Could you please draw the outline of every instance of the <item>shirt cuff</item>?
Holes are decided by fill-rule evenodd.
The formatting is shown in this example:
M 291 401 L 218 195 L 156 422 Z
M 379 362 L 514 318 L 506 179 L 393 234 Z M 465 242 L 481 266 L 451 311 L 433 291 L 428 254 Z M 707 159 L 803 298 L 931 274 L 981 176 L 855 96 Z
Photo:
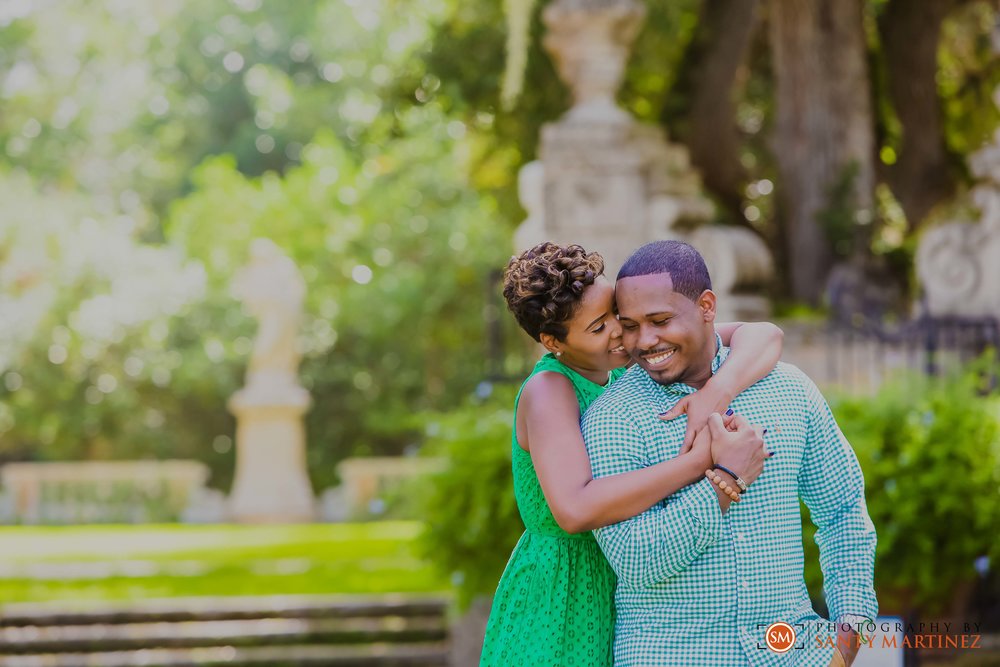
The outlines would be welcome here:
M 679 495 L 682 506 L 688 511 L 696 525 L 697 534 L 696 549 L 701 553 L 717 541 L 721 533 L 722 521 L 722 513 L 714 485 L 708 478 L 703 478 Z
M 855 615 L 874 620 L 878 614 L 878 605 L 873 591 L 866 592 L 859 590 L 843 591 L 827 599 L 831 620 L 836 621 L 846 615 Z

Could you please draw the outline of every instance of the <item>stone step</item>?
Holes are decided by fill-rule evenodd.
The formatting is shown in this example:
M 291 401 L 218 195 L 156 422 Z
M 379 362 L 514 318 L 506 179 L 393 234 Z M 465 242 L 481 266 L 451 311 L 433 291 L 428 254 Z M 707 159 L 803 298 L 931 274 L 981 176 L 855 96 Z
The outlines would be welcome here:
M 445 642 L 414 644 L 386 644 L 380 643 L 357 646 L 325 646 L 303 645 L 252 647 L 219 646 L 189 649 L 153 649 L 137 651 L 109 651 L 90 653 L 74 653 L 8 656 L 0 654 L 0 667 L 215 667 L 239 665 L 251 665 L 258 667 L 446 667 L 448 652 Z
M 398 595 L 357 597 L 335 596 L 285 596 L 210 598 L 172 598 L 124 604 L 104 604 L 84 609 L 67 609 L 65 604 L 11 604 L 0 607 L 0 627 L 103 624 L 107 625 L 133 623 L 244 620 L 267 618 L 330 618 L 396 616 L 400 617 L 446 615 L 448 606 L 447 599 L 439 597 L 421 597 Z
M 32 626 L 0 628 L 0 651 L 7 654 L 54 653 L 136 650 L 159 648 L 189 648 L 221 646 L 270 646 L 290 644 L 328 644 L 403 643 L 441 641 L 447 638 L 446 620 L 440 616 L 414 617 L 382 616 L 353 618 L 272 618 L 240 620 L 131 623 L 110 625 L 98 624 L 58 626 Z

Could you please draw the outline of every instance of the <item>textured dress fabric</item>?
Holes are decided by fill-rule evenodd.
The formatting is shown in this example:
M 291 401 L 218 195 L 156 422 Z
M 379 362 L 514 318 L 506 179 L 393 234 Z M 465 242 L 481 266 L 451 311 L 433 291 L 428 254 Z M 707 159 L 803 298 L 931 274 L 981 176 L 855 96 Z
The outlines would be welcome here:
M 515 426 L 512 438 L 512 461 L 515 498 L 526 529 L 514 549 L 496 591 L 488 623 L 480 667 L 526 666 L 541 667 L 608 667 L 612 664 L 615 576 L 591 533 L 569 534 L 558 526 L 546 502 L 529 453 L 517 444 Z M 624 370 L 611 371 L 607 385 L 596 384 L 564 365 L 550 353 L 538 361 L 529 378 L 540 372 L 556 372 L 568 377 L 574 388 L 582 413 Z

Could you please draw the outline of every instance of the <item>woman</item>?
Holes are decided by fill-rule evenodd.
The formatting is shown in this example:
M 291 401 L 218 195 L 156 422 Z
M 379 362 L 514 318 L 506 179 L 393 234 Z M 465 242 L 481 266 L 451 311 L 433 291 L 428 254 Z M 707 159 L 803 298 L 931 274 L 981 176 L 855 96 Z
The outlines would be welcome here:
M 523 385 L 516 400 L 512 449 L 515 495 L 526 530 L 516 546 L 498 586 L 485 637 L 480 667 L 514 666 L 612 666 L 615 576 L 589 531 L 636 516 L 679 489 L 700 479 L 712 462 L 706 438 L 691 444 L 711 412 L 724 412 L 735 395 L 770 372 L 780 357 L 782 333 L 771 324 L 721 324 L 716 327 L 725 344 L 733 343 L 729 359 L 703 389 L 691 395 L 662 418 L 688 414 L 688 432 L 678 457 L 641 470 L 594 480 L 579 425 L 580 415 L 623 371 L 628 358 L 621 341 L 621 330 L 613 311 L 613 287 L 603 275 L 603 258 L 580 247 L 542 243 L 510 260 L 504 276 L 504 298 L 521 327 L 548 350 Z

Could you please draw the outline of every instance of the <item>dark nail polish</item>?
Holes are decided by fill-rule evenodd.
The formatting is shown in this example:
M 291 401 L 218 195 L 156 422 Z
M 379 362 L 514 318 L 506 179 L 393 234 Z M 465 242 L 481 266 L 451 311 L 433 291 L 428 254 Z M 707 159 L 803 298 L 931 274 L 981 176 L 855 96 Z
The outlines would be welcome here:
M 772 458 L 775 454 L 773 451 L 768 453 L 768 458 Z
M 733 409 L 731 408 L 727 410 L 725 414 L 727 416 L 732 416 L 734 413 Z
M 666 412 L 659 413 L 659 415 L 658 416 L 662 418 L 669 414 L 669 411 L 664 411 Z
M 767 427 L 766 429 L 765 427 L 762 432 L 762 435 L 766 435 L 768 431 Z

